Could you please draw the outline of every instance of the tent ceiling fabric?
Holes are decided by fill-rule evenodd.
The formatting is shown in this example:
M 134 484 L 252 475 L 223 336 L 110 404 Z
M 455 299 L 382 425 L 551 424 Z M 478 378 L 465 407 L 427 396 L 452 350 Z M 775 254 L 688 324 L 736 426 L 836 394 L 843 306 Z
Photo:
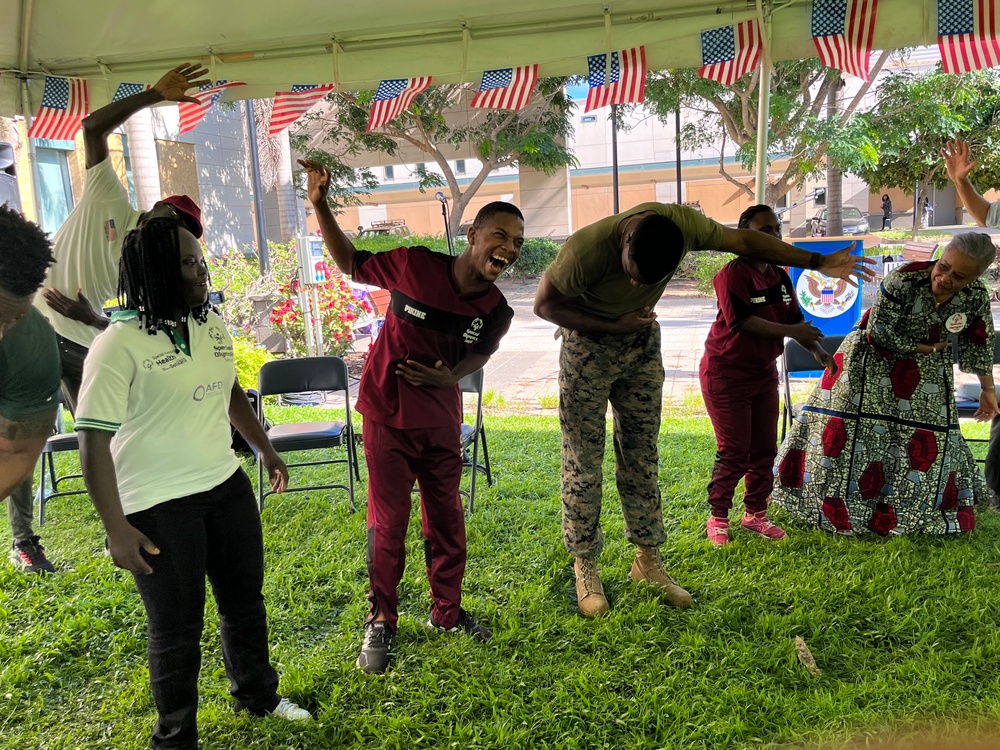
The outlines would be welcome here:
M 585 74 L 587 55 L 645 44 L 650 69 L 700 66 L 700 31 L 756 16 L 755 0 L 608 0 L 604 3 L 575 0 L 419 0 L 372 0 L 358 3 L 293 0 L 199 0 L 0 0 L 0 115 L 19 114 L 19 74 L 28 73 L 32 107 L 38 109 L 44 73 L 91 79 L 91 110 L 107 102 L 119 82 L 154 82 L 163 71 L 183 61 L 201 59 L 216 79 L 241 80 L 249 85 L 228 92 L 226 98 L 267 97 L 294 84 L 335 82 L 343 90 L 373 89 L 380 79 L 431 75 L 436 83 L 478 81 L 483 70 L 537 62 L 541 76 Z M 935 43 L 934 0 L 880 0 L 874 40 L 875 48 L 894 48 Z M 774 0 L 770 49 L 775 60 L 815 57 L 809 32 L 811 5 L 807 0 Z

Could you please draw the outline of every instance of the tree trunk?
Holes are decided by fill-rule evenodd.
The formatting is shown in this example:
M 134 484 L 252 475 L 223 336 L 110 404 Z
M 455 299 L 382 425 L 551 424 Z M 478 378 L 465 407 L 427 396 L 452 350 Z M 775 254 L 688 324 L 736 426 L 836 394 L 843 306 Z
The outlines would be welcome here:
M 827 154 L 826 225 L 825 235 L 830 236 L 839 236 L 843 234 L 842 210 L 842 171 L 829 154 Z M 838 82 L 831 86 L 828 95 L 827 115 L 829 120 L 833 121 L 839 118 L 839 92 L 842 84 Z

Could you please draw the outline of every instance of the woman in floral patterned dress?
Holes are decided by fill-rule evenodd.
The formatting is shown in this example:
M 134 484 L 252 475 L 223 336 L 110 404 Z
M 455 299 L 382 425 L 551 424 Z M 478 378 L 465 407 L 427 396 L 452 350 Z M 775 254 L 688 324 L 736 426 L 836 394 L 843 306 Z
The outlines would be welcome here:
M 955 404 L 950 338 L 957 341 L 960 370 L 978 375 L 982 390 L 977 419 L 986 420 L 999 412 L 992 375 L 994 334 L 988 287 L 977 279 L 996 256 L 988 234 L 971 233 L 955 236 L 939 261 L 909 263 L 886 276 L 874 305 L 834 355 L 835 369 L 827 369 L 797 418 L 775 461 L 776 484 L 771 498 L 794 517 L 844 535 L 869 530 L 879 534 L 930 533 L 942 534 L 973 530 L 975 524 L 974 503 L 987 497 L 985 482 L 959 430 Z

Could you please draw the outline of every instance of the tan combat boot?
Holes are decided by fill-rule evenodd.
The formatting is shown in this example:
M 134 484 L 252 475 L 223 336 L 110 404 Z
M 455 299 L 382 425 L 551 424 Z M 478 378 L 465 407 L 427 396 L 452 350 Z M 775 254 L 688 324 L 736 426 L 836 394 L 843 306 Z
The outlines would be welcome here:
M 599 616 L 609 611 L 609 605 L 606 598 L 594 558 L 582 558 L 576 557 L 574 564 L 575 578 L 579 612 L 582 616 L 590 618 Z
M 673 606 L 684 609 L 691 607 L 692 603 L 692 598 L 689 592 L 680 587 L 666 572 L 662 562 L 658 548 L 639 546 L 630 574 L 632 579 L 636 581 L 645 581 L 658 590 L 666 602 Z

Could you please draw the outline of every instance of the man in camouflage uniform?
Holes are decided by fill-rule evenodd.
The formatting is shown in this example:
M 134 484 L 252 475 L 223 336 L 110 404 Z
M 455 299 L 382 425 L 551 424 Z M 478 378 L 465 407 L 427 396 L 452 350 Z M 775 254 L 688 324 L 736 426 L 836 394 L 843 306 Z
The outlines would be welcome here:
M 668 603 L 683 608 L 691 606 L 691 596 L 666 573 L 658 549 L 665 539 L 658 479 L 658 444 L 664 375 L 660 350 L 660 330 L 652 310 L 686 252 L 711 249 L 752 256 L 774 263 L 819 269 L 830 276 L 847 278 L 857 270 L 848 248 L 826 256 L 797 249 L 761 232 L 727 229 L 691 208 L 649 202 L 594 223 L 572 234 L 539 283 L 534 312 L 561 327 L 559 424 L 562 432 L 562 522 L 564 543 L 574 562 L 579 610 L 583 616 L 596 617 L 609 609 L 595 562 L 604 544 L 601 527 L 602 475 L 608 401 L 612 404 L 616 477 L 626 528 L 626 539 L 638 548 L 630 577 L 654 586 Z

